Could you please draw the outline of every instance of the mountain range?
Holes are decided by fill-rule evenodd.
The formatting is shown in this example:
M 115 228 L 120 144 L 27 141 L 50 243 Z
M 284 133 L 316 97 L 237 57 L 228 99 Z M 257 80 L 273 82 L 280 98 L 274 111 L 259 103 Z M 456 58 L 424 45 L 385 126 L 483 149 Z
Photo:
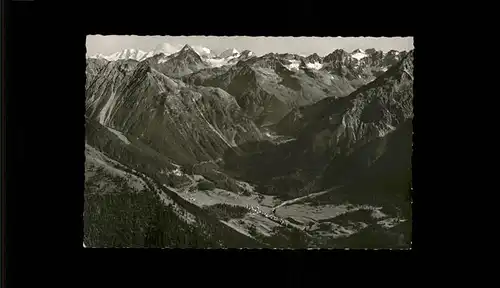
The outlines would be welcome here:
M 86 125 L 86 173 L 85 178 L 84 243 L 88 247 L 309 248 L 409 248 L 411 240 L 411 164 L 413 125 L 413 73 L 414 51 L 378 51 L 374 49 L 358 50 L 349 53 L 339 48 L 324 56 L 269 53 L 259 56 L 248 50 L 240 51 L 230 48 L 217 55 L 208 48 L 162 44 L 150 52 L 129 49 L 107 56 L 98 55 L 87 58 L 85 111 Z

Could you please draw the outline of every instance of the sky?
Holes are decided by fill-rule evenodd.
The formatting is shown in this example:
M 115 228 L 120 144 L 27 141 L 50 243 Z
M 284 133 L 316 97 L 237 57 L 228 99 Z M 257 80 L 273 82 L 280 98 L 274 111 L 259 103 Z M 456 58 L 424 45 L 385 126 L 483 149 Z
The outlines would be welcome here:
M 157 45 L 164 43 L 186 45 L 184 44 L 205 46 L 216 53 L 220 53 L 225 50 L 230 48 L 234 48 L 240 51 L 249 50 L 255 53 L 259 56 L 272 52 L 277 53 L 288 53 L 308 55 L 315 53 L 321 56 L 324 56 L 339 48 L 350 52 L 356 49 L 364 49 L 373 48 L 387 52 L 392 49 L 400 51 L 413 49 L 413 37 L 302 37 L 259 37 L 237 36 L 227 36 L 223 37 L 217 36 L 141 36 L 111 35 L 107 36 L 99 35 L 88 35 L 86 41 L 87 55 L 94 55 L 98 53 L 105 55 L 109 55 L 125 49 L 139 49 L 147 52 L 154 50 Z

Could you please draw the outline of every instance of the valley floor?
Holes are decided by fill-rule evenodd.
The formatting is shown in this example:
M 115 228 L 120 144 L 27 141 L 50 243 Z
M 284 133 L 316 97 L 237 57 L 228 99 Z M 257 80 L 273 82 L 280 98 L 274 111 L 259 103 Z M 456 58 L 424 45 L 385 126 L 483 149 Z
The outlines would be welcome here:
M 187 203 L 214 216 L 220 224 L 243 236 L 265 244 L 269 247 L 294 248 L 320 247 L 325 248 L 339 248 L 347 245 L 335 242 L 349 243 L 349 238 L 370 229 L 376 229 L 377 234 L 391 233 L 391 229 L 409 220 L 384 213 L 384 208 L 367 205 L 354 205 L 346 202 L 338 203 L 318 204 L 314 199 L 332 193 L 341 186 L 284 201 L 275 196 L 259 194 L 252 183 L 236 180 L 236 184 L 246 193 L 238 193 L 218 188 L 200 189 L 199 183 L 210 180 L 201 175 L 184 173 L 179 165 L 173 164 L 174 169 L 162 171 L 162 175 L 175 175 L 179 177 L 185 177 L 189 180 L 174 187 L 163 184 L 157 187 L 149 176 L 130 168 L 111 158 L 90 145 L 86 145 L 86 189 L 85 194 L 87 199 L 101 195 L 118 195 L 120 190 L 127 189 L 141 193 L 150 190 L 158 196 L 161 203 L 170 209 L 183 223 L 197 227 L 200 217 L 196 215 L 181 202 Z M 295 244 L 288 243 L 291 236 L 301 240 Z M 88 247 L 93 245 L 84 240 L 84 246 Z M 99 213 L 107 213 L 98 208 Z M 136 213 L 133 211 L 125 213 Z
M 187 201 L 201 208 L 208 208 L 214 205 L 220 204 L 245 207 L 249 211 L 243 218 L 231 219 L 222 222 L 228 226 L 245 235 L 252 237 L 251 230 L 253 229 L 262 236 L 272 237 L 277 228 L 292 227 L 311 237 L 320 236 L 332 238 L 347 237 L 352 235 L 369 226 L 371 221 L 373 225 L 379 225 L 387 229 L 391 228 L 400 222 L 407 221 L 404 219 L 400 219 L 384 214 L 381 207 L 354 205 L 346 203 L 334 205 L 313 205 L 309 202 L 317 197 L 333 191 L 337 187 L 305 196 L 283 201 L 274 196 L 264 195 L 254 192 L 254 188 L 251 184 L 241 181 L 237 184 L 244 187 L 249 187 L 252 192 L 248 196 L 217 188 L 203 191 L 196 188 L 198 182 L 206 179 L 201 175 L 187 176 L 192 180 L 189 184 L 177 188 L 165 186 Z M 337 218 L 341 216 L 345 217 L 350 214 L 358 213 L 364 210 L 369 217 L 359 221 L 346 221 L 335 223 Z

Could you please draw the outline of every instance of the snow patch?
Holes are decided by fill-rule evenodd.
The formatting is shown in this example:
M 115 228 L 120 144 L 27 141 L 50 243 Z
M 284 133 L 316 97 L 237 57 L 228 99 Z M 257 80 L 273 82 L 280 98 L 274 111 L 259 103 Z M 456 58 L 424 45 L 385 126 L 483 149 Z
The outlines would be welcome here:
M 183 174 L 183 172 L 179 169 L 181 168 L 177 167 L 172 171 L 172 175 L 173 174 L 176 176 L 182 176 Z
M 301 61 L 295 60 L 289 60 L 290 64 L 284 66 L 288 69 L 291 70 L 299 70 L 300 62 Z
M 167 62 L 169 58 L 167 57 L 162 57 L 162 58 L 158 60 L 158 64 L 164 63 Z
M 306 66 L 307 68 L 312 69 L 318 70 L 322 68 L 323 66 L 324 65 L 318 62 L 313 62 L 315 63 L 307 63 Z
M 361 50 L 361 51 L 355 53 L 350 56 L 352 57 L 358 60 L 358 61 L 368 56 L 369 55 L 365 53 L 365 52 Z
M 205 62 L 212 67 L 221 67 L 227 65 L 233 65 L 238 62 L 238 58 L 242 55 L 238 51 L 234 49 L 234 51 L 227 50 L 216 57 L 215 58 L 211 58 L 205 59 Z M 249 52 L 248 57 L 250 54 Z M 231 53 L 234 52 L 233 54 Z
M 149 53 L 141 50 L 133 49 L 124 49 L 124 50 L 114 53 L 108 56 L 106 56 L 101 54 L 97 54 L 94 56 L 89 57 L 91 58 L 104 59 L 109 61 L 126 60 L 130 59 L 132 60 L 141 61 L 145 59 L 152 54 Z
M 228 59 L 222 58 L 223 59 L 217 58 L 211 58 L 204 60 L 212 67 L 221 67 L 228 64 Z

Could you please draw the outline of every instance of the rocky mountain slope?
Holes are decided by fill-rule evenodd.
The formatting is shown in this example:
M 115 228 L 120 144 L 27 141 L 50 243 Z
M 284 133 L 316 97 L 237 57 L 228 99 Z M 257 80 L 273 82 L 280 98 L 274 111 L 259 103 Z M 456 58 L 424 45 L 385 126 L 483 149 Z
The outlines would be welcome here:
M 339 99 L 327 98 L 312 105 L 300 108 L 286 116 L 275 128 L 275 133 L 291 136 L 294 140 L 278 145 L 262 142 L 245 145 L 244 154 L 237 154 L 229 150 L 225 156 L 225 170 L 240 179 L 256 184 L 258 193 L 277 196 L 283 200 L 300 198 L 311 195 L 302 205 L 323 206 L 346 204 L 361 205 L 365 204 L 382 207 L 387 214 L 391 214 L 404 221 L 411 219 L 410 206 L 412 135 L 413 103 L 413 63 L 414 53 L 412 50 L 403 60 L 376 79 L 347 96 Z
M 261 247 L 303 248 L 308 247 L 340 248 L 347 247 L 408 247 L 411 236 L 411 212 L 408 192 L 411 181 L 411 156 L 413 105 L 413 52 L 382 52 L 371 49 L 348 52 L 336 50 L 324 57 L 315 54 L 305 57 L 292 54 L 267 54 L 259 57 L 247 50 L 241 52 L 231 49 L 217 56 L 207 48 L 206 55 L 186 45 L 173 53 L 159 53 L 141 60 L 88 58 L 86 73 L 86 170 L 85 243 L 87 247 Z M 163 47 L 166 52 L 175 48 Z
M 185 82 L 205 86 L 220 87 L 236 97 L 238 102 L 258 125 L 270 125 L 275 124 L 285 115 L 295 108 L 312 104 L 322 99 L 329 97 L 337 98 L 345 96 L 361 86 L 372 81 L 401 59 L 404 53 L 398 54 L 391 52 L 385 54 L 381 51 L 377 51 L 348 53 L 343 50 L 339 49 L 324 57 L 313 54 L 307 57 L 290 54 L 279 54 L 271 53 L 258 57 L 252 57 L 248 59 L 240 59 L 233 67 L 220 68 L 216 70 L 209 68 L 188 75 L 183 78 Z
M 257 149 L 253 147 L 248 149 L 246 155 L 240 156 L 228 150 L 226 154 L 226 164 L 244 174 L 253 181 L 262 181 L 275 189 L 277 184 L 276 180 L 297 188 L 279 189 L 282 193 L 293 194 L 309 193 L 300 187 L 311 180 L 330 163 L 340 157 L 347 157 L 362 146 L 395 130 L 402 123 L 413 117 L 413 52 L 410 52 L 403 60 L 376 79 L 347 96 L 338 99 L 334 98 L 327 98 L 312 105 L 298 108 L 290 113 L 275 126 L 275 133 L 292 137 L 296 139 L 280 145 L 260 145 Z
M 124 62 L 109 62 L 98 71 L 99 75 L 87 78 L 86 97 L 87 118 L 97 121 L 103 125 L 111 127 L 123 132 L 133 138 L 139 139 L 154 149 L 182 164 L 191 164 L 200 161 L 213 160 L 219 158 L 228 147 L 234 147 L 247 141 L 261 139 L 261 134 L 253 122 L 248 119 L 242 112 L 234 97 L 219 88 L 190 86 L 177 79 L 171 78 L 153 68 L 145 61 L 140 63 L 128 60 Z
M 354 90 L 350 85 L 341 79 L 335 80 L 330 76 L 313 74 L 313 72 L 300 70 L 296 72 L 289 70 L 276 55 L 264 55 L 266 56 L 251 58 L 245 61 L 240 61 L 235 65 L 223 71 L 222 69 L 207 78 L 203 70 L 183 78 L 186 83 L 195 83 L 199 85 L 222 88 L 235 97 L 242 108 L 258 125 L 267 125 L 276 123 L 289 112 L 291 108 L 311 104 L 327 97 L 339 97 Z
M 205 68 L 208 68 L 209 66 L 197 52 L 189 45 L 185 45 L 181 50 L 177 52 L 170 55 L 166 55 L 162 53 L 156 55 L 152 57 L 145 60 L 157 70 L 168 76 L 176 78 L 192 73 Z

